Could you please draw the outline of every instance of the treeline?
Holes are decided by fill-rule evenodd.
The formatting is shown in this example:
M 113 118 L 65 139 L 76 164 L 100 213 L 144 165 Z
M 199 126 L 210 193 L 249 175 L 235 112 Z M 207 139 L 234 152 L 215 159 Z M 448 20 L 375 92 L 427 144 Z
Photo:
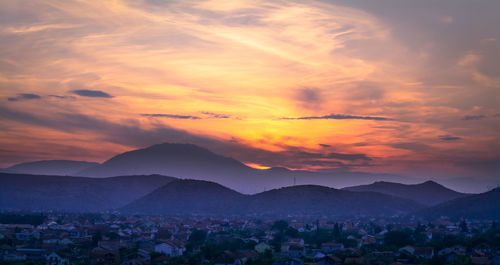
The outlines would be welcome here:
M 28 224 L 36 226 L 42 224 L 46 219 L 48 217 L 42 214 L 20 214 L 4 213 L 0 213 L 0 224 Z

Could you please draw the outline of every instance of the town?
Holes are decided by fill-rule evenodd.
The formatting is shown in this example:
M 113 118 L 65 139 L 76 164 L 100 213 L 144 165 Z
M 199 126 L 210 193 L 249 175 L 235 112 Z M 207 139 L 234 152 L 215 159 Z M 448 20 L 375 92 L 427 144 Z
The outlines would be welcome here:
M 493 221 L 459 220 L 454 221 L 443 218 L 431 221 L 410 217 L 395 217 L 380 218 L 358 217 L 351 219 L 313 218 L 292 216 L 279 220 L 253 217 L 161 216 L 122 215 L 118 213 L 70 214 L 55 213 L 38 214 L 2 213 L 0 217 L 0 264 L 47 264 L 51 265 L 76 264 L 121 264 L 125 265 L 148 264 L 201 264 L 228 265 L 273 264 L 277 265 L 328 264 L 369 264 L 378 265 L 401 264 L 500 264 L 500 227 Z

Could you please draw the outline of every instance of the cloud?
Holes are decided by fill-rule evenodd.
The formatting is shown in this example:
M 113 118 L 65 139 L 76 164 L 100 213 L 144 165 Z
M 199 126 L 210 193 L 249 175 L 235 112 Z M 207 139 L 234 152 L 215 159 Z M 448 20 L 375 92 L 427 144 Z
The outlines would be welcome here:
M 321 90 L 317 88 L 308 87 L 306 88 L 302 88 L 298 90 L 295 96 L 295 99 L 301 103 L 305 108 L 317 108 L 322 103 L 323 99 L 321 94 Z
M 464 120 L 480 120 L 486 117 L 485 115 L 467 115 L 462 118 Z
M 331 115 L 319 116 L 315 116 L 295 117 L 285 117 L 280 119 L 287 120 L 312 120 L 329 119 L 344 120 L 349 119 L 368 120 L 389 121 L 394 120 L 389 118 L 384 117 L 372 116 L 358 116 L 354 115 L 334 114 L 329 114 Z
M 486 115 L 480 114 L 482 115 L 467 115 L 462 118 L 462 120 L 470 121 L 471 120 L 480 120 L 488 118 L 493 118 L 500 117 L 500 114 Z
M 53 95 L 48 95 L 48 97 L 59 99 L 75 99 L 75 97 L 73 96 L 69 96 Z
M 437 137 L 439 138 L 439 139 L 443 141 L 454 141 L 461 140 L 462 138 L 457 136 L 447 135 L 441 135 Z
M 163 118 L 180 119 L 201 119 L 201 117 L 188 115 L 167 114 L 141 114 L 141 116 L 148 117 L 156 117 Z
M 114 97 L 105 92 L 97 90 L 93 90 L 79 89 L 81 90 L 76 90 L 70 91 L 73 93 L 80 96 L 89 97 L 109 98 L 110 98 Z
M 210 117 L 210 118 L 221 119 L 227 119 L 231 118 L 231 116 L 224 114 L 217 113 L 204 111 L 201 113 Z
M 26 93 L 21 93 L 14 97 L 10 97 L 9 96 L 8 101 L 17 101 L 26 100 L 41 99 L 41 96 L 37 95 L 38 94 Z
M 327 148 L 331 147 L 331 145 L 325 144 L 317 144 L 322 147 Z
M 205 112 L 201 112 L 205 117 L 196 116 L 192 115 L 188 115 L 168 114 L 159 113 L 151 114 L 141 114 L 141 116 L 146 117 L 161 118 L 182 119 L 191 119 L 195 120 L 202 119 L 227 119 L 231 118 L 231 116 L 224 114 L 216 113 L 203 111 Z

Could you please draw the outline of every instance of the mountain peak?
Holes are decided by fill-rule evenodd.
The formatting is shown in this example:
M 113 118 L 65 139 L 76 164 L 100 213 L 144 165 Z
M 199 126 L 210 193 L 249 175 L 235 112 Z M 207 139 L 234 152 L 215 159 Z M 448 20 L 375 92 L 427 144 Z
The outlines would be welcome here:
M 428 180 L 424 182 L 419 185 L 431 185 L 438 186 L 442 186 L 442 185 L 432 180 Z
M 449 189 L 434 181 L 429 180 L 419 184 L 406 184 L 378 181 L 371 184 L 344 188 L 344 189 L 354 191 L 368 191 L 377 192 L 413 200 L 426 205 L 435 205 L 443 202 L 462 197 L 466 195 Z

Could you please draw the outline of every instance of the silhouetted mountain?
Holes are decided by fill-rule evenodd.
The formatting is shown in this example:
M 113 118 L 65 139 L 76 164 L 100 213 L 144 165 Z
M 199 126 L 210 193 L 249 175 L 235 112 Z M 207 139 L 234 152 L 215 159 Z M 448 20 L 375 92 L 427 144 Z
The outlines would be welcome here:
M 38 161 L 21 163 L 2 170 L 0 172 L 10 173 L 25 174 L 48 175 L 74 175 L 79 172 L 85 169 L 97 166 L 100 164 L 93 162 L 80 161 L 64 160 L 45 160 L 41 161 Z
M 433 218 L 441 216 L 446 216 L 455 220 L 463 218 L 474 219 L 479 219 L 500 220 L 500 187 L 487 192 L 468 196 L 443 203 L 430 208 L 425 209 L 418 213 L 418 215 L 425 216 Z
M 378 181 L 371 184 L 344 188 L 344 190 L 363 192 L 369 191 L 372 192 L 376 192 L 413 200 L 419 203 L 430 206 L 438 204 L 447 201 L 466 196 L 467 194 L 457 192 L 447 188 L 433 181 L 428 181 L 418 184 L 404 184 L 380 181 Z
M 320 172 L 296 171 L 283 168 L 274 168 L 263 170 L 251 168 L 234 159 L 216 154 L 204 148 L 189 144 L 175 144 L 165 143 L 120 154 L 95 167 L 83 170 L 76 175 L 92 177 L 106 177 L 122 175 L 157 174 L 183 178 L 213 181 L 240 192 L 249 194 L 280 187 L 292 185 L 295 180 L 297 184 L 311 184 L 338 187 L 368 183 L 375 179 L 397 181 L 409 181 L 409 179 L 387 174 L 372 174 L 352 172 Z
M 161 214 L 185 214 L 189 213 L 208 214 L 249 214 L 277 216 L 285 216 L 291 214 L 320 216 L 325 215 L 339 216 L 360 215 L 369 215 L 374 216 L 399 214 L 411 212 L 421 208 L 422 206 L 412 201 L 378 193 L 366 192 L 353 192 L 312 185 L 295 186 L 273 190 L 253 195 L 244 195 L 215 183 L 195 180 L 179 180 L 174 181 L 126 206 L 122 210 L 132 213 Z
M 230 213 L 238 214 L 244 210 L 240 208 L 246 196 L 216 183 L 206 181 L 194 180 L 177 180 L 171 182 L 160 188 L 126 206 L 124 210 L 129 212 L 155 214 L 232 214 Z
M 81 171 L 78 175 L 93 177 L 105 177 L 121 175 L 152 174 L 157 174 L 173 176 L 181 178 L 190 178 L 211 180 L 226 185 L 233 184 L 239 180 L 241 175 L 248 175 L 254 170 L 234 159 L 215 154 L 208 150 L 191 144 L 175 144 L 165 143 L 151 146 L 147 148 L 126 152 L 116 156 L 95 167 Z
M 257 213 L 280 214 L 280 215 L 295 214 L 328 215 L 336 216 L 359 215 L 367 215 L 371 216 L 401 214 L 413 211 L 410 209 L 421 209 L 423 206 L 410 200 L 372 192 L 354 192 L 313 185 L 300 185 L 276 189 L 257 194 L 252 196 L 252 200 L 248 208 Z
M 129 176 L 106 178 L 102 179 L 79 177 L 35 175 L 0 173 L 0 209 L 4 211 L 7 210 L 55 210 L 76 212 L 108 210 L 121 207 L 140 197 L 145 195 L 173 180 L 173 178 L 158 175 L 140 176 Z

